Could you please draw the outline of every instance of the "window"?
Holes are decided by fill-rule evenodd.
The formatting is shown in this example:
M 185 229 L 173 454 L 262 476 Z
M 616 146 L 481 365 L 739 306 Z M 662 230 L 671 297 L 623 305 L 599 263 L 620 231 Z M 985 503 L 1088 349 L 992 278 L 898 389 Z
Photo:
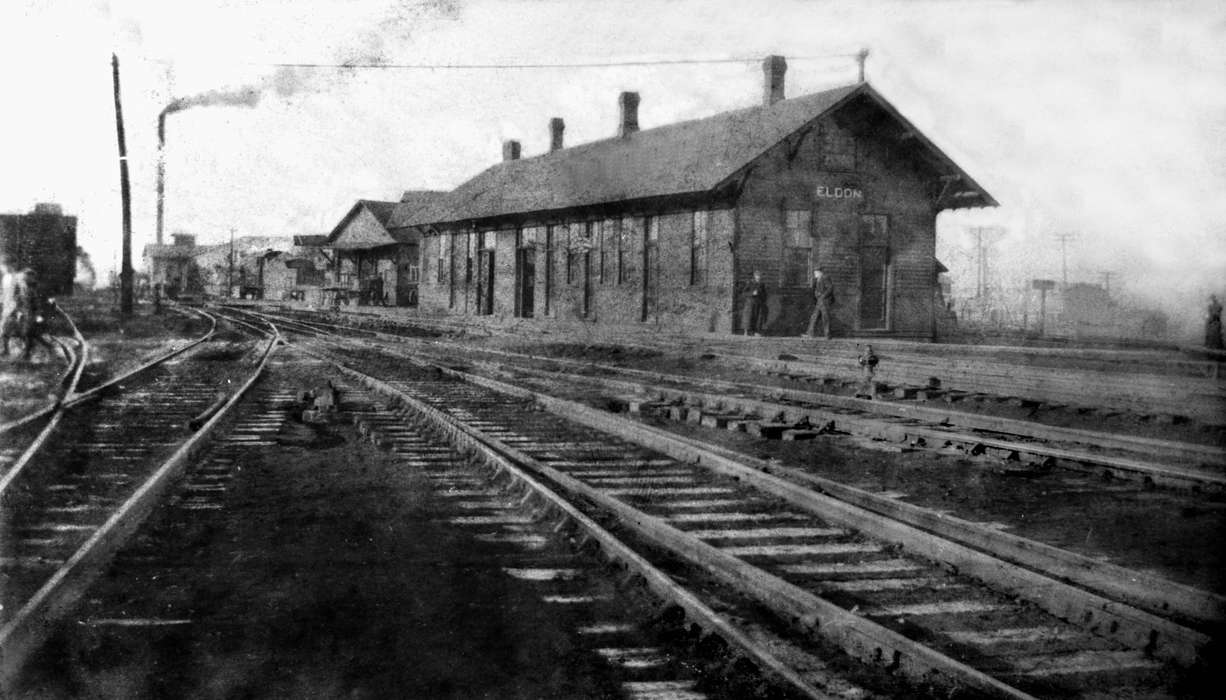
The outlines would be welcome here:
M 418 265 L 414 264 L 410 264 L 407 269 L 407 283 L 414 284 L 420 282 L 420 269 Z
M 784 277 L 783 286 L 804 286 L 808 284 L 810 254 L 812 249 L 811 222 L 811 212 L 806 209 L 787 209 L 785 213 L 784 251 L 783 269 Z
M 440 287 L 445 281 L 445 268 L 448 264 L 449 260 L 450 245 L 449 240 L 450 236 L 441 233 L 436 239 L 438 247 L 438 251 L 436 271 L 436 282 Z
M 847 132 L 831 124 L 824 124 L 820 129 L 820 137 L 822 164 L 824 168 L 831 170 L 856 170 L 856 143 L 854 138 Z
M 631 224 L 631 219 L 627 217 L 616 221 L 617 239 L 616 248 L 617 284 L 623 284 L 628 278 L 628 273 L 626 265 L 626 257 L 627 253 L 630 249 L 630 243 L 633 227 Z
M 690 286 L 706 285 L 707 280 L 708 223 L 709 212 L 701 210 L 693 212 L 692 221 L 690 247 Z
M 659 221 L 659 217 L 651 216 L 646 216 L 644 219 L 644 226 L 646 233 L 646 242 L 650 245 L 654 245 L 658 244 L 660 227 Z
M 609 219 L 602 222 L 601 284 L 619 284 L 622 280 L 621 264 L 622 232 L 621 219 Z
M 605 221 L 596 221 L 591 223 L 592 229 L 592 239 L 593 245 L 597 248 L 599 257 L 597 262 L 598 266 L 598 279 L 601 284 L 605 284 L 608 279 L 606 271 L 611 262 L 611 256 L 608 251 L 608 242 L 607 238 L 611 230 L 606 230 Z
M 465 285 L 472 284 L 473 272 L 473 257 L 474 253 L 473 249 L 478 234 L 470 232 L 466 235 L 464 240 L 466 260 L 465 265 Z
M 585 222 L 578 224 L 574 224 L 569 227 L 570 235 L 570 243 L 567 256 L 567 284 L 576 284 L 581 276 L 580 269 L 585 264 L 586 256 L 592 248 L 594 222 Z
M 574 225 L 568 225 L 566 229 L 567 242 L 566 245 L 566 283 L 570 285 L 574 284 L 577 275 L 576 266 L 576 248 L 578 235 Z
M 552 311 L 552 301 L 554 282 L 555 248 L 556 246 L 556 226 L 552 225 L 548 225 L 545 230 L 545 312 L 548 316 Z
M 478 250 L 491 250 L 495 249 L 495 246 L 497 234 L 495 231 L 484 231 L 476 233 L 477 241 L 477 246 Z
M 539 227 L 520 228 L 517 232 L 517 248 L 532 248 L 537 244 L 537 240 L 539 236 Z

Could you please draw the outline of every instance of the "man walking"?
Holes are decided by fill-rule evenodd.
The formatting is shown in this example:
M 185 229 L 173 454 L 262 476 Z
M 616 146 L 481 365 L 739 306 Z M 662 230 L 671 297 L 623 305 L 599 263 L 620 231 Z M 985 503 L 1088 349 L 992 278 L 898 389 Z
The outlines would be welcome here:
M 768 312 L 767 308 L 768 294 L 767 287 L 762 281 L 761 273 L 755 269 L 753 273 L 753 278 L 745 290 L 746 297 L 746 336 L 758 336 L 766 321 Z
M 26 268 L 19 274 L 17 286 L 18 302 L 21 312 L 25 317 L 21 327 L 24 342 L 23 361 L 30 361 L 35 343 L 42 345 L 53 358 L 56 353 L 56 348 L 47 337 L 46 316 L 49 306 L 54 306 L 54 301 L 46 299 L 41 293 L 36 272 L 32 269 Z
M 822 330 L 822 337 L 830 340 L 830 319 L 831 309 L 834 304 L 834 291 L 833 284 L 824 274 L 821 268 L 814 270 L 811 286 L 811 292 L 815 305 L 808 325 L 807 336 L 815 337 L 816 326 L 820 320 Z

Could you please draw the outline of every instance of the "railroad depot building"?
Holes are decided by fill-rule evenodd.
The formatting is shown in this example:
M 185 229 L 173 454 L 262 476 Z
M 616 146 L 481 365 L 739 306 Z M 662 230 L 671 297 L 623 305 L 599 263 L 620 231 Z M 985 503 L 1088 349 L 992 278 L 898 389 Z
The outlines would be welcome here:
M 518 142 L 505 142 L 502 161 L 432 202 L 403 202 L 391 213 L 389 231 L 420 231 L 422 271 L 419 295 L 422 312 L 616 324 L 651 324 L 662 328 L 728 333 L 743 329 L 744 290 L 757 270 L 771 290 L 766 334 L 802 334 L 813 306 L 809 289 L 813 269 L 822 268 L 835 284 L 834 334 L 932 338 L 939 306 L 935 238 L 935 219 L 942 210 L 996 205 L 994 199 L 865 82 L 784 100 L 785 59 L 774 55 L 764 61 L 764 96 L 762 105 L 646 130 L 638 129 L 638 93 L 621 93 L 619 133 L 610 139 L 564 148 L 562 119 L 552 119 L 550 152 L 522 159 Z
M 400 202 L 358 200 L 329 234 L 324 245 L 335 256 L 333 269 L 335 288 L 356 299 L 358 305 L 417 306 L 420 272 L 420 234 L 418 229 L 404 227 L 389 229 L 388 222 L 399 204 L 416 210 L 431 203 L 443 193 L 424 190 L 411 190 L 404 193 Z

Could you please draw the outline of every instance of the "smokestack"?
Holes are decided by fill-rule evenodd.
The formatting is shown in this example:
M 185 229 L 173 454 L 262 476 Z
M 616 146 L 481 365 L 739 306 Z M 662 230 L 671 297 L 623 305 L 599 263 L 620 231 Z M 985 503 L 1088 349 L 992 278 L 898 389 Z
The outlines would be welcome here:
M 550 152 L 561 150 L 564 148 L 563 141 L 563 136 L 565 128 L 565 124 L 563 118 L 555 117 L 550 120 L 549 125 L 551 137 L 550 146 Z
M 763 60 L 764 84 L 764 106 L 770 106 L 784 99 L 784 82 L 787 65 L 784 56 L 772 55 Z
M 638 92 L 622 92 L 619 97 L 620 113 L 619 137 L 625 137 L 639 130 L 638 119 L 638 108 L 640 99 Z
M 165 163 L 165 125 L 167 112 L 163 110 L 158 116 L 157 134 L 158 140 L 156 170 L 156 243 L 160 246 L 163 242 L 164 218 Z
M 502 147 L 503 153 L 503 161 L 519 160 L 521 151 L 521 145 L 519 141 L 513 140 L 503 141 Z
M 163 244 L 164 216 L 165 162 L 165 131 L 166 117 L 171 114 L 193 108 L 214 106 L 253 107 L 259 103 L 263 89 L 252 86 L 248 86 L 234 90 L 214 90 L 196 95 L 172 100 L 158 115 L 158 141 L 156 209 L 157 213 L 156 230 L 156 243 Z M 287 94 L 293 90 L 288 88 Z

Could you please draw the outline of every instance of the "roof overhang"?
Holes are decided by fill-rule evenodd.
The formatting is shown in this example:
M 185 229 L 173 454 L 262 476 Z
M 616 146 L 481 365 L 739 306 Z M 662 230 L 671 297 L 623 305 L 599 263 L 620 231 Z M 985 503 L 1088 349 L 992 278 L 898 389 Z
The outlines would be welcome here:
M 936 210 L 1000 206 L 998 202 L 976 181 L 907 119 L 877 91 L 865 82 L 860 89 L 848 96 L 848 100 L 857 95 L 864 95 L 904 127 L 903 138 L 915 141 L 932 166 L 940 173 L 942 187 L 936 198 Z

